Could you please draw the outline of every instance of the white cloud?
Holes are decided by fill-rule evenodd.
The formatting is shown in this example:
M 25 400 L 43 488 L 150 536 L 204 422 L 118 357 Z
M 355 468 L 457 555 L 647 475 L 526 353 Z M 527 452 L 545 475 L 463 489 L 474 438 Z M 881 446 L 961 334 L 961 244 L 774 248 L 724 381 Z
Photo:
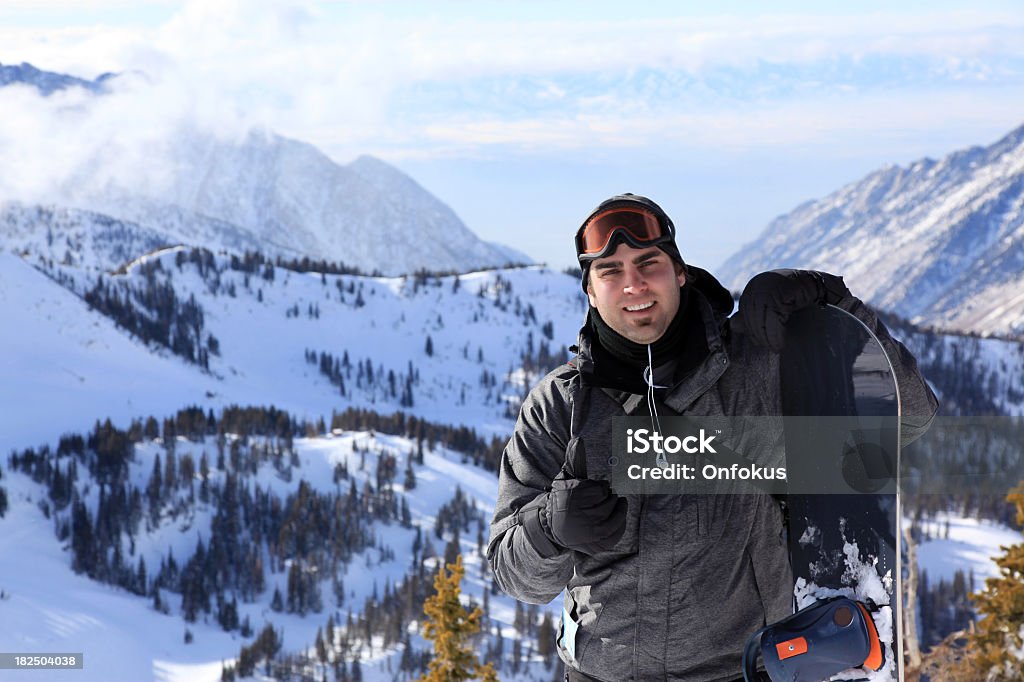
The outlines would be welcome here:
M 1024 16 L 968 11 L 907 15 L 897 13 L 839 16 L 785 15 L 714 17 L 667 16 L 662 18 L 613 21 L 584 17 L 569 21 L 531 17 L 512 21 L 489 19 L 482 10 L 478 18 L 410 20 L 388 15 L 388 3 L 356 5 L 361 11 L 327 13 L 324 5 L 266 0 L 219 0 L 189 2 L 169 21 L 154 31 L 136 33 L 134 50 L 156 47 L 185 67 L 234 80 L 245 75 L 296 88 L 307 82 L 331 82 L 339 69 L 351 69 L 345 82 L 357 77 L 356 70 L 398 85 L 422 81 L 455 80 L 506 75 L 596 74 L 642 68 L 698 72 L 725 67 L 745 67 L 764 61 L 792 65 L 843 56 L 856 58 L 871 54 L 935 58 L 1003 55 L 1024 56 Z M 37 30 L 0 28 L 7 53 L 26 51 L 56 59 L 60 51 L 71 50 L 86 65 L 106 60 L 118 50 L 124 58 L 134 56 L 122 33 L 100 27 L 87 30 L 106 43 L 113 36 L 115 45 L 99 50 L 72 34 L 40 36 Z M 136 68 L 134 63 L 121 63 L 118 68 Z M 302 75 L 298 81 L 281 76 Z
M 478 153 L 490 146 L 502 146 L 507 149 L 594 150 L 621 147 L 670 147 L 713 151 L 776 150 L 783 154 L 789 147 L 820 148 L 823 153 L 844 154 L 843 148 L 871 138 L 892 150 L 890 158 L 900 158 L 909 149 L 920 148 L 922 140 L 936 138 L 944 131 L 1007 130 L 1019 124 L 1024 95 L 1016 90 L 998 91 L 981 101 L 972 93 L 945 90 L 811 98 L 741 109 L 691 112 L 652 111 L 620 115 L 627 107 L 617 108 L 609 98 L 599 113 L 573 117 L 531 117 L 512 120 L 493 119 L 427 126 L 424 132 L 437 150 L 468 149 Z
M 271 0 L 186 2 L 170 20 L 152 27 L 94 26 L 47 30 L 9 25 L 0 28 L 0 62 L 30 61 L 39 67 L 92 78 L 102 71 L 142 71 L 152 82 L 125 84 L 118 93 L 86 103 L 79 92 L 44 98 L 12 88 L 0 92 L 6 122 L 0 132 L 0 156 L 23 163 L 28 170 L 2 182 L 7 190 L 43 194 L 97 154 L 120 159 L 102 170 L 129 177 L 159 137 L 185 121 L 221 135 L 240 135 L 251 126 L 263 126 L 319 145 L 341 161 L 362 151 L 382 151 L 390 158 L 515 152 L 525 154 L 624 146 L 730 148 L 821 144 L 876 133 L 980 124 L 1021 110 L 1020 88 L 991 89 L 979 97 L 977 88 L 1004 83 L 1019 86 L 1024 68 L 1024 17 L 982 11 L 830 17 L 812 15 L 721 17 L 670 16 L 619 21 L 582 16 L 577 20 L 472 16 L 407 19 L 389 15 L 389 3 L 325 4 Z M 475 6 L 460 4 L 464 16 Z

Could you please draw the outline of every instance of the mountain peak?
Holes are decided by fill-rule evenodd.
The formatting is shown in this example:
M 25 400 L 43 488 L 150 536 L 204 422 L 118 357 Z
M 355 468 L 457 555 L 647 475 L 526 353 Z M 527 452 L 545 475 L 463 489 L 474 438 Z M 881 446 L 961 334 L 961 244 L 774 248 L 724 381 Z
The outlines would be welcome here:
M 41 70 L 29 63 L 23 62 L 19 65 L 6 65 L 0 64 L 0 87 L 15 84 L 23 84 L 33 86 L 44 96 L 48 96 L 58 91 L 73 87 L 81 87 L 91 92 L 98 94 L 106 92 L 106 82 L 116 74 L 105 73 L 96 79 L 91 81 L 67 75 Z
M 268 255 L 304 256 L 346 264 L 364 271 L 398 275 L 425 269 L 433 271 L 466 271 L 512 264 L 509 254 L 474 235 L 450 208 L 398 168 L 366 154 L 347 165 L 339 165 L 312 144 L 286 138 L 261 128 L 229 140 L 184 122 L 165 136 L 147 141 L 144 152 L 119 145 L 98 145 L 94 156 L 69 173 L 74 183 L 65 183 L 59 196 L 47 197 L 45 202 L 86 208 L 116 219 L 180 238 L 203 235 L 196 245 L 226 248 L 252 247 Z M 46 95 L 74 86 L 101 94 L 114 74 L 104 74 L 92 81 L 44 71 L 24 62 L 18 66 L 0 66 L 0 85 L 28 84 Z M 99 180 L 96 168 L 117 168 L 117 177 Z
M 397 189 L 426 192 L 415 180 L 396 167 L 376 157 L 363 154 L 347 165 L 347 168 L 355 172 L 379 189 L 384 190 L 397 190 Z
M 158 206 L 167 206 L 175 216 L 183 213 L 219 221 L 261 245 L 263 253 L 296 255 L 342 263 L 367 272 L 378 271 L 387 275 L 405 274 L 424 269 L 435 271 L 465 271 L 512 264 L 507 253 L 482 241 L 466 227 L 453 210 L 396 167 L 370 156 L 363 156 L 346 165 L 337 164 L 315 146 L 260 130 L 230 141 L 202 131 L 183 126 L 149 155 L 160 160 L 116 188 L 76 188 L 76 203 L 117 218 L 155 227 L 164 221 Z M 160 182 L 145 180 L 158 169 Z
M 929 326 L 966 332 L 1018 336 L 1024 332 L 1024 214 L 1018 209 L 1024 202 L 1024 126 L 1018 127 L 988 147 L 977 146 L 958 150 L 937 161 L 923 159 L 907 166 L 887 165 L 821 199 L 807 203 L 773 220 L 760 237 L 727 260 L 718 273 L 723 283 L 737 291 L 755 273 L 772 268 L 789 267 L 825 270 L 844 275 L 852 291 L 873 305 Z

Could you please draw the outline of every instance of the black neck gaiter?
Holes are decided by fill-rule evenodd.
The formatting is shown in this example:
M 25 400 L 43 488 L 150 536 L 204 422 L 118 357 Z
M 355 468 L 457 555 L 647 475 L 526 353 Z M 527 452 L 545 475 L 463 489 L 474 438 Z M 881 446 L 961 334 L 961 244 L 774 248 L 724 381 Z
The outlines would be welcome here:
M 690 317 L 690 305 L 689 286 L 684 285 L 680 290 L 680 304 L 679 309 L 663 335 L 652 344 L 650 348 L 654 366 L 659 366 L 670 360 L 679 359 L 683 346 L 684 339 L 688 336 L 687 322 Z M 648 363 L 648 346 L 631 341 L 614 330 L 606 323 L 595 308 L 590 307 L 591 324 L 601 346 L 622 362 L 637 367 L 645 367 Z M 701 339 L 705 336 L 702 328 L 697 331 Z

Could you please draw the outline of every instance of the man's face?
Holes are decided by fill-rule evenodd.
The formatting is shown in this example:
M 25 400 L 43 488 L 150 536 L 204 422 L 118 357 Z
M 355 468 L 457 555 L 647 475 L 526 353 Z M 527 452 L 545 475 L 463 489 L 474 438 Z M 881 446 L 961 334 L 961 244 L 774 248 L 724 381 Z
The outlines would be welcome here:
M 662 336 L 677 313 L 680 303 L 680 287 L 687 281 L 682 270 L 677 274 L 674 261 L 664 252 L 656 247 L 638 249 L 621 242 L 612 254 L 593 261 L 590 268 L 588 294 L 591 305 L 596 308 L 605 322 L 619 334 L 636 343 L 651 344 Z

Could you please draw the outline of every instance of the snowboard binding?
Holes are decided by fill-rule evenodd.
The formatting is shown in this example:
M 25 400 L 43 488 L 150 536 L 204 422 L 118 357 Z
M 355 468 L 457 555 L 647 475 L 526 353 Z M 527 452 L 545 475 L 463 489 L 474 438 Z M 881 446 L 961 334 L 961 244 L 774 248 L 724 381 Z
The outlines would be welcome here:
M 873 620 L 866 605 L 842 596 L 815 603 L 776 623 L 766 626 L 750 637 L 745 648 L 743 659 L 744 679 L 748 682 L 754 682 L 758 679 L 756 665 L 759 650 L 764 660 L 767 673 L 773 682 L 817 682 L 850 668 L 862 667 L 877 671 L 884 665 L 884 652 Z

